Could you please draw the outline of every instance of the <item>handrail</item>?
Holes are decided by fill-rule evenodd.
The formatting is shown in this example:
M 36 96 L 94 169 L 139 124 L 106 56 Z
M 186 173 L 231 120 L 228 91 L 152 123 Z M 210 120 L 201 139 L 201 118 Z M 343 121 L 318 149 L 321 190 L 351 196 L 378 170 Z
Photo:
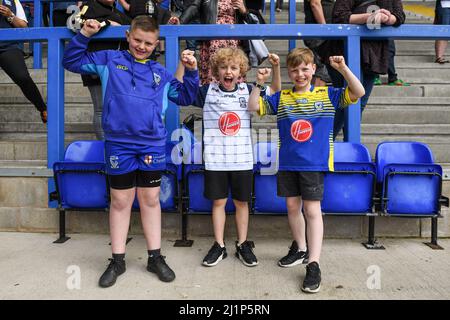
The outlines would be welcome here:
M 370 30 L 364 26 L 356 25 L 297 25 L 281 24 L 279 25 L 208 25 L 208 34 L 204 32 L 206 25 L 161 26 L 160 36 L 166 40 L 166 67 L 170 73 L 175 73 L 178 61 L 179 43 L 180 39 L 213 39 L 222 38 L 243 39 L 247 38 L 260 39 L 284 39 L 289 40 L 314 38 L 329 39 L 344 39 L 348 65 L 357 77 L 361 77 L 360 64 L 360 39 L 450 39 L 450 26 L 418 25 L 404 25 L 397 28 L 389 27 L 384 27 L 378 30 Z M 64 151 L 64 71 L 62 65 L 62 59 L 64 47 L 64 41 L 72 38 L 74 34 L 66 28 L 62 27 L 52 28 L 32 28 L 0 29 L 0 40 L 5 41 L 24 41 L 28 40 L 37 41 L 48 41 L 48 71 L 47 75 L 48 119 L 48 168 L 52 168 L 53 163 L 63 159 Z M 347 116 L 348 124 L 348 141 L 360 143 L 360 102 L 348 108 Z M 97 39 L 124 39 L 127 26 L 108 28 L 94 37 Z M 166 117 L 167 130 L 169 134 L 179 127 L 179 111 L 177 106 L 173 105 L 168 110 Z M 49 181 L 49 193 L 54 191 L 54 183 Z

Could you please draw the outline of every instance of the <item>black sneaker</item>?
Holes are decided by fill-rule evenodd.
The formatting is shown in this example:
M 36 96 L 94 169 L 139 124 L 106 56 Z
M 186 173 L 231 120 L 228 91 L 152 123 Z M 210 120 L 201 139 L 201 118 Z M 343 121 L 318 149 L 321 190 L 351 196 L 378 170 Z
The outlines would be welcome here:
M 278 261 L 278 265 L 282 267 L 292 267 L 299 264 L 306 263 L 307 263 L 308 259 L 308 252 L 306 251 L 298 251 L 298 246 L 295 240 L 294 240 L 291 245 L 289 249 L 290 249 L 287 255 L 282 258 Z
M 216 265 L 222 260 L 226 258 L 227 256 L 226 248 L 224 246 L 223 248 L 216 242 L 214 242 L 213 246 L 212 246 L 203 260 L 203 265 L 206 266 L 211 267 Z
M 251 243 L 247 242 L 249 241 L 244 241 L 239 247 L 238 245 L 238 241 L 236 241 L 236 254 L 235 252 L 236 257 L 242 261 L 245 266 L 252 267 L 258 265 L 258 261 L 256 257 L 253 252 Z
M 126 271 L 125 260 L 119 261 L 112 259 L 108 259 L 110 260 L 110 264 L 108 266 L 106 270 L 102 275 L 99 280 L 99 285 L 100 287 L 105 288 L 109 287 L 115 284 L 116 281 L 118 276 L 122 274 Z
M 148 262 L 147 269 L 149 272 L 156 273 L 159 279 L 164 282 L 170 282 L 174 280 L 175 278 L 175 274 L 173 270 L 166 264 L 164 256 L 161 255 L 155 258 L 151 257 L 148 258 Z
M 301 290 L 308 293 L 315 293 L 319 292 L 321 283 L 321 272 L 319 266 L 317 262 L 312 262 L 306 266 L 306 275 L 303 282 Z

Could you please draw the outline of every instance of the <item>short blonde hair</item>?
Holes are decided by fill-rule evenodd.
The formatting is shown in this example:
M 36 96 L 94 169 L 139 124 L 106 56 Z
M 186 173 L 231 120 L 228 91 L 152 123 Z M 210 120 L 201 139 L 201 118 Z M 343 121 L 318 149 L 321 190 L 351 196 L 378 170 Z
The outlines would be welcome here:
M 213 55 L 210 61 L 211 68 L 211 72 L 214 77 L 218 77 L 219 64 L 225 64 L 230 62 L 234 62 L 239 64 L 240 70 L 241 75 L 245 75 L 249 68 L 249 61 L 247 55 L 241 49 L 237 48 L 221 48 Z
M 302 64 L 303 63 L 306 65 L 310 64 L 314 64 L 314 55 L 312 51 L 308 48 L 295 48 L 288 54 L 286 62 L 288 68 L 294 68 Z

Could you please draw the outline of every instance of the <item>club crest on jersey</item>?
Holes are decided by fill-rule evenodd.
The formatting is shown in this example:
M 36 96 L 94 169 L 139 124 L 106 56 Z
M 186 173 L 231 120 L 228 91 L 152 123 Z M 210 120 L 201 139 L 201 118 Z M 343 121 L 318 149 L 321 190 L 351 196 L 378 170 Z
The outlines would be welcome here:
M 296 121 L 291 125 L 291 135 L 294 140 L 298 142 L 304 142 L 308 141 L 311 137 L 313 132 L 313 128 L 311 122 L 304 120 L 301 119 Z
M 322 101 L 318 101 L 314 103 L 314 107 L 316 111 L 322 111 L 324 106 L 324 105 Z
M 242 97 L 239 98 L 240 108 L 246 109 L 247 107 L 247 102 L 246 98 Z
M 241 122 L 239 117 L 236 113 L 232 112 L 226 112 L 220 116 L 219 121 L 218 119 L 219 128 L 223 135 L 232 136 L 236 135 L 239 131 L 241 126 Z
M 154 73 L 154 80 L 157 86 L 158 85 L 159 85 L 161 80 L 161 76 L 158 74 Z
M 118 156 L 110 156 L 110 160 L 109 158 L 110 164 L 112 169 L 118 169 L 119 167 Z

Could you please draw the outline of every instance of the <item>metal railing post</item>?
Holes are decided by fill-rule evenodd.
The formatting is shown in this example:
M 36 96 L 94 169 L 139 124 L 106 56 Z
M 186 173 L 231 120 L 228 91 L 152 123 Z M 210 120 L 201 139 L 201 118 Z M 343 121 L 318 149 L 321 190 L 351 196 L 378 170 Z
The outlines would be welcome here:
M 345 129 L 347 132 L 348 142 L 360 143 L 360 138 L 361 106 L 360 99 L 356 104 L 352 105 L 346 110 L 345 123 Z M 360 47 L 360 36 L 348 36 L 346 43 L 346 62 L 349 67 L 356 76 L 361 79 Z
M 48 42 L 48 60 L 53 62 L 48 64 L 47 97 L 48 118 L 47 131 L 47 157 L 48 161 L 47 166 L 49 169 L 53 169 L 53 164 L 58 161 L 63 159 L 65 146 L 64 143 L 64 70 L 62 66 L 62 61 L 64 46 L 64 41 L 59 38 L 50 38 Z M 48 180 L 48 192 L 49 194 L 56 190 L 53 179 L 52 178 Z M 52 208 L 54 205 L 49 204 Z
M 34 42 L 33 45 L 33 68 L 36 69 L 41 69 L 42 67 L 42 46 L 41 42 Z M 42 7 L 41 0 L 34 0 L 34 27 L 41 27 L 42 21 L 42 11 L 43 13 Z

